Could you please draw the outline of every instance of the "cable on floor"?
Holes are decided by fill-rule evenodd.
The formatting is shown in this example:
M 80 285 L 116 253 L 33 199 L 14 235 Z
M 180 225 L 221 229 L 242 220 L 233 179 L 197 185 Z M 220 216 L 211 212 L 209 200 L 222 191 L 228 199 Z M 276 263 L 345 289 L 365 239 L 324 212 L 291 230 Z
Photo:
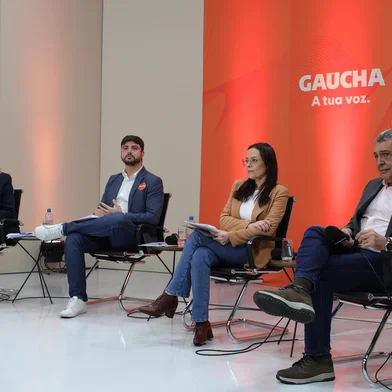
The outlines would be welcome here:
M 260 342 L 256 342 L 242 349 L 234 350 L 227 350 L 205 349 L 200 349 L 195 351 L 196 354 L 202 356 L 225 356 L 241 354 L 249 352 L 257 349 L 266 343 L 278 342 L 278 340 L 267 341 L 275 329 L 283 319 L 283 317 L 281 317 L 271 330 L 264 340 Z
M 392 391 L 392 388 L 388 386 L 382 381 L 378 379 L 378 374 L 386 364 L 391 357 L 392 356 L 392 352 L 390 352 L 387 357 L 383 364 L 380 367 L 376 372 L 375 374 L 375 378 L 376 382 L 385 388 Z

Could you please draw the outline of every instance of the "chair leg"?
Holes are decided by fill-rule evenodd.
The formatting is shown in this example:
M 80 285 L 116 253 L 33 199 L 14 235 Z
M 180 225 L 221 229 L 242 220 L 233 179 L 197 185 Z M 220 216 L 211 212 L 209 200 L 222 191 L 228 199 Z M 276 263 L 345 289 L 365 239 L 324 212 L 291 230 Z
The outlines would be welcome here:
M 91 274 L 96 268 L 98 265 L 100 261 L 101 260 L 97 259 L 96 260 L 94 264 L 89 271 L 86 276 L 86 281 L 88 278 Z
M 161 257 L 160 258 L 159 254 L 156 254 L 156 255 L 162 264 L 171 276 L 173 276 L 173 272 L 175 271 L 172 272 L 168 267 Z
M 192 309 L 193 299 L 189 301 L 189 302 L 184 309 L 181 317 L 182 323 L 186 329 L 191 330 L 195 329 L 194 328 L 194 323 L 188 323 L 186 319 L 186 317 L 189 313 L 190 316 L 192 313 Z
M 370 383 L 374 385 L 379 383 L 378 382 L 370 376 L 367 368 L 367 364 L 373 350 L 381 334 L 390 315 L 392 311 L 392 309 L 388 309 L 385 313 L 374 336 L 364 357 L 362 361 L 362 369 L 365 379 Z M 392 383 L 392 379 L 389 379 L 382 382 Z
M 339 302 L 333 310 L 331 316 L 332 319 L 341 308 L 344 304 L 343 302 Z
M 286 330 L 288 327 L 291 321 L 291 319 L 288 319 L 288 320 L 284 328 L 277 344 L 279 345 L 281 342 Z
M 125 278 L 119 294 L 116 296 L 109 297 L 86 301 L 88 305 L 104 302 L 110 301 L 117 300 L 121 309 L 128 313 L 132 313 L 138 311 L 138 307 L 130 308 L 126 308 L 123 302 L 124 300 L 128 300 L 144 302 L 153 302 L 153 300 L 141 298 L 129 297 L 125 297 L 124 294 L 128 285 L 131 276 L 138 261 L 133 261 L 135 262 L 130 262 L 130 266 L 128 270 L 127 274 Z M 86 276 L 86 280 L 90 275 L 96 268 L 100 260 L 97 260 L 89 272 Z
M 240 343 L 251 340 L 259 340 L 268 336 L 273 326 L 269 324 L 257 321 L 240 318 L 235 318 L 235 314 L 238 310 L 245 309 L 250 310 L 259 311 L 259 309 L 253 308 L 241 308 L 240 305 L 241 301 L 249 282 L 246 282 L 243 286 L 232 309 L 230 316 L 227 320 L 213 321 L 211 323 L 212 327 L 226 326 L 227 332 L 232 340 L 237 343 Z M 258 327 L 264 328 L 268 328 L 268 333 L 256 334 L 244 337 L 237 337 L 231 329 L 232 325 L 236 325 L 237 324 L 245 324 Z M 194 330 L 194 324 L 186 321 L 186 316 L 191 313 L 191 308 L 193 301 L 192 299 L 187 305 L 184 310 L 182 314 L 182 322 L 186 329 L 190 330 Z M 276 327 L 274 332 L 269 336 L 275 336 L 279 335 L 283 332 L 289 332 L 281 327 Z
M 252 340 L 257 340 L 264 339 L 268 336 L 277 336 L 282 333 L 287 333 L 288 331 L 281 327 L 275 327 L 275 329 L 271 334 L 271 330 L 274 326 L 273 325 L 257 321 L 243 318 L 234 318 L 235 314 L 240 307 L 240 303 L 249 283 L 250 282 L 246 282 L 243 286 L 240 292 L 229 317 L 226 324 L 226 329 L 231 339 L 236 343 L 241 343 Z M 233 324 L 241 324 L 239 323 L 254 326 L 262 328 L 268 328 L 269 332 L 256 334 L 240 337 L 235 336 L 235 335 L 231 328 Z
M 295 343 L 296 339 L 296 335 L 297 331 L 298 322 L 295 322 L 294 325 L 294 329 L 292 341 L 290 353 L 290 357 L 292 357 Z M 289 323 L 293 320 L 289 319 L 288 320 L 281 335 L 277 344 L 279 345 L 280 344 L 283 337 L 287 330 L 288 330 Z
M 132 263 L 129 269 L 125 278 L 121 289 L 118 297 L 119 305 L 121 309 L 128 313 L 132 313 L 138 309 L 138 307 L 129 309 L 125 308 L 123 302 L 126 297 L 124 297 L 124 294 L 129 282 L 131 275 L 132 274 L 135 267 L 136 263 Z M 141 300 L 147 302 L 150 300 Z M 152 302 L 154 301 L 149 301 Z
M 286 276 L 290 282 L 291 284 L 293 282 L 292 278 L 290 276 L 284 267 L 283 270 Z
M 298 322 L 295 322 L 293 338 L 291 348 L 290 355 L 290 359 L 293 355 L 294 346 L 296 339 L 296 334 L 297 330 Z
M 387 309 L 379 325 L 365 354 L 355 354 L 347 356 L 337 357 L 333 358 L 334 363 L 351 362 L 351 361 L 362 360 L 362 371 L 365 378 L 370 384 L 375 385 L 379 383 L 369 375 L 367 367 L 368 362 L 370 358 L 384 357 L 390 354 L 386 352 L 379 352 L 373 353 L 374 348 L 392 311 L 392 309 Z M 383 383 L 388 384 L 392 383 L 392 379 L 383 380 Z

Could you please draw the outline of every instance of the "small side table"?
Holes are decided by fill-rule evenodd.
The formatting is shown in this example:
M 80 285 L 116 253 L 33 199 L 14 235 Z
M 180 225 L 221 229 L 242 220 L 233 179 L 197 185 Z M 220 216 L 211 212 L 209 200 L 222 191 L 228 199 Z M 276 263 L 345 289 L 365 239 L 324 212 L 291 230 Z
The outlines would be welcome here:
M 34 258 L 32 254 L 21 244 L 21 241 L 42 241 L 35 237 L 21 237 L 17 243 L 34 262 L 34 264 L 28 275 L 21 286 L 14 298 L 13 297 L 12 304 L 16 301 L 20 293 L 36 268 L 37 268 L 38 273 L 42 290 L 43 298 L 46 298 L 46 293 L 52 305 L 53 303 L 44 275 L 40 265 L 41 258 L 43 257 L 45 252 L 43 252 L 41 247 L 37 258 Z M 22 299 L 24 298 L 19 298 Z
M 149 246 L 153 249 L 157 251 L 169 252 L 173 252 L 172 263 L 172 272 L 171 274 L 173 275 L 175 267 L 176 259 L 176 254 L 177 252 L 181 252 L 183 251 L 183 247 L 180 247 L 175 245 L 171 245 L 169 246 Z M 159 254 L 155 255 L 160 259 L 161 262 L 165 265 Z

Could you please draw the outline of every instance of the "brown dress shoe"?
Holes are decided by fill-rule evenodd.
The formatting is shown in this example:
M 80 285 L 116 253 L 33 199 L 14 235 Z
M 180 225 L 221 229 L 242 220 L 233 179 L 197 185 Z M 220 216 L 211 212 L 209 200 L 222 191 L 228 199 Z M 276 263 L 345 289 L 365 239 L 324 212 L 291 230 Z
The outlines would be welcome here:
M 178 305 L 178 297 L 164 293 L 158 297 L 155 301 L 148 305 L 140 307 L 139 311 L 153 317 L 160 317 L 165 315 L 169 318 L 173 318 Z
M 194 336 L 193 343 L 196 346 L 200 346 L 205 344 L 207 340 L 210 340 L 214 338 L 212 331 L 211 325 L 209 321 L 207 319 L 207 321 L 200 323 L 196 323 Z

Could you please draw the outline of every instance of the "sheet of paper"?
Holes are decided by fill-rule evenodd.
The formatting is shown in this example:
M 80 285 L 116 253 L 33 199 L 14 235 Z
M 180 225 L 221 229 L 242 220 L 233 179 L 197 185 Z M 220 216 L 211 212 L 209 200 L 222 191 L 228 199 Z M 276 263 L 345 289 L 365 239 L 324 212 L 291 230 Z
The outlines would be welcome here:
M 217 232 L 220 231 L 214 226 L 207 224 L 198 223 L 185 221 L 185 225 L 190 228 L 193 229 L 200 229 L 204 231 L 208 231 Z
M 98 216 L 91 214 L 92 215 L 88 215 L 75 220 L 75 222 L 79 222 L 87 220 L 99 218 Z
M 7 234 L 7 239 L 17 239 L 27 237 L 35 237 L 35 236 L 34 232 L 22 232 L 20 233 L 11 233 Z
M 168 245 L 167 243 L 163 242 L 150 242 L 152 243 L 148 243 L 139 245 L 137 246 L 152 247 L 170 247 L 174 245 Z

